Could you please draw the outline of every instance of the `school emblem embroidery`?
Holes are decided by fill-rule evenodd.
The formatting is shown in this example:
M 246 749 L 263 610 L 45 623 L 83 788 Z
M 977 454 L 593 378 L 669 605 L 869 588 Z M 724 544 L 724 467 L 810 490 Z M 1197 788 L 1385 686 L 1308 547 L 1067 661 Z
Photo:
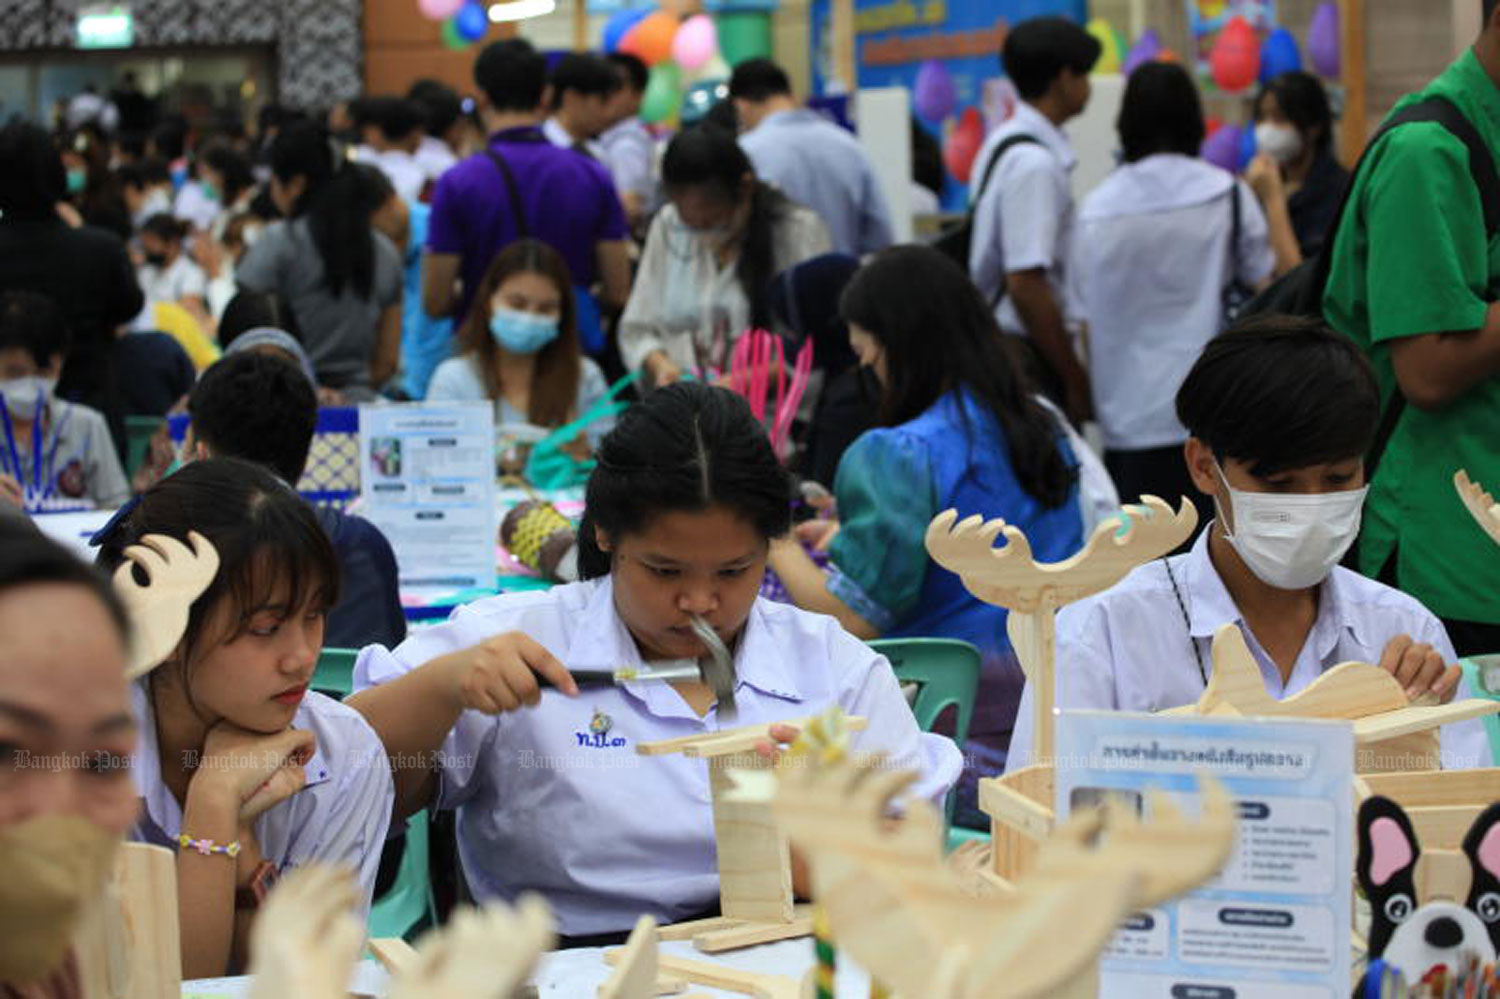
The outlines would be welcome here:
M 611 737 L 610 733 L 613 729 L 613 719 L 595 706 L 586 732 L 580 731 L 574 733 L 579 748 L 601 749 L 619 748 L 626 745 L 626 739 L 618 736 Z

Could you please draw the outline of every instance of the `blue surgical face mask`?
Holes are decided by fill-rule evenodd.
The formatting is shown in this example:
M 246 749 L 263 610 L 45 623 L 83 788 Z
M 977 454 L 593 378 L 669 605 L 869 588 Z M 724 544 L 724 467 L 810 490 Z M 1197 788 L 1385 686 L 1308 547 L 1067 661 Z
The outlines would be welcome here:
M 490 330 L 498 344 L 507 351 L 519 354 L 535 354 L 559 337 L 559 323 L 557 318 L 500 307 L 494 310 L 490 323 Z

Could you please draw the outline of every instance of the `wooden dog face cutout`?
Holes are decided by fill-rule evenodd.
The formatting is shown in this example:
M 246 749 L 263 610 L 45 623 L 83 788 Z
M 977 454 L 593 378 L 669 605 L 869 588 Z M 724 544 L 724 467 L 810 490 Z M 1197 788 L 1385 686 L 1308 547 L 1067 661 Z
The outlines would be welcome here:
M 1368 954 L 1400 969 L 1409 980 L 1418 980 L 1437 964 L 1456 969 L 1475 957 L 1482 964 L 1493 962 L 1500 947 L 1500 803 L 1493 804 L 1477 818 L 1464 839 L 1462 856 L 1448 851 L 1431 851 L 1424 856 L 1409 818 L 1398 804 L 1378 795 L 1362 803 L 1358 820 L 1359 846 L 1355 874 L 1370 904 L 1372 913 Z M 1467 886 L 1462 881 L 1467 866 Z

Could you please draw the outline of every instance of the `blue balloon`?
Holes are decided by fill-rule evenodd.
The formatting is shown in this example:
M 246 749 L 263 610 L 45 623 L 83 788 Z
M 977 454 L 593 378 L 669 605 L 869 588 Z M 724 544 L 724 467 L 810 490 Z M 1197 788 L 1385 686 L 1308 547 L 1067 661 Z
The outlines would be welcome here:
M 1242 172 L 1248 167 L 1258 151 L 1258 144 L 1254 126 L 1247 126 L 1242 130 L 1238 152 L 1237 171 Z
M 469 2 L 464 5 L 455 16 L 454 21 L 457 32 L 465 41 L 476 42 L 484 36 L 489 26 L 489 20 L 485 7 L 479 2 Z
M 609 53 L 617 51 L 627 33 L 650 14 L 650 8 L 646 9 L 628 9 L 617 12 L 608 19 L 602 33 L 602 48 Z
M 1260 81 L 1263 85 L 1283 74 L 1301 70 L 1303 65 L 1301 53 L 1294 35 L 1285 28 L 1278 28 L 1267 37 L 1262 49 Z

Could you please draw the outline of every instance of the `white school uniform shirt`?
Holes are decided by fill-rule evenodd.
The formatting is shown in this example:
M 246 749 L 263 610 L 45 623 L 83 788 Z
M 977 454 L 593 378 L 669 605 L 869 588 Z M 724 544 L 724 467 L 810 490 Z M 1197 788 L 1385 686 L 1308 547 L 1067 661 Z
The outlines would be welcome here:
M 353 867 L 362 891 L 361 912 L 367 916 L 394 803 L 394 786 L 385 749 L 376 733 L 356 710 L 309 690 L 290 727 L 312 732 L 317 743 L 312 757 L 305 767 L 306 785 L 301 791 L 264 812 L 254 823 L 261 854 L 284 874 L 289 869 L 317 862 Z M 177 835 L 196 831 L 182 829 L 182 810 L 162 778 L 154 717 L 146 679 L 132 685 L 133 711 L 139 727 L 139 743 L 132 762 L 133 776 L 144 806 L 129 839 L 178 850 Z
M 418 200 L 429 178 L 427 172 L 413 154 L 397 149 L 377 150 L 371 146 L 363 144 L 355 148 L 355 155 L 358 162 L 376 167 L 386 176 L 395 192 L 403 201 L 414 202 Z
M 1197 702 L 1206 687 L 1199 665 L 1212 676 L 1211 643 L 1217 629 L 1228 623 L 1238 624 L 1272 698 L 1280 700 L 1299 693 L 1331 667 L 1350 661 L 1378 664 L 1389 640 L 1403 634 L 1433 647 L 1450 665 L 1458 659 L 1439 619 L 1411 596 L 1338 566 L 1321 586 L 1317 617 L 1287 681 L 1249 629 L 1208 555 L 1211 523 L 1188 553 L 1165 560 L 1172 575 L 1160 559 L 1137 568 L 1112 589 L 1063 608 L 1057 620 L 1056 708 L 1157 712 Z M 1442 728 L 1442 768 L 1463 769 L 1489 765 L 1491 753 L 1481 719 Z M 1033 744 L 1033 687 L 1028 683 L 1023 693 L 1006 767 L 1008 773 L 1029 764 Z M 1455 695 L 1459 700 L 1472 696 L 1464 683 Z
M 611 173 L 618 191 L 622 194 L 635 194 L 649 204 L 656 194 L 657 183 L 655 173 L 656 142 L 646 125 L 637 117 L 630 117 L 619 122 L 601 135 L 599 141 L 605 164 Z
M 605 164 L 604 150 L 597 139 L 576 140 L 555 117 L 549 117 L 542 125 L 544 136 L 555 146 L 582 152 Z
M 841 629 L 832 618 L 757 599 L 736 652 L 738 717 L 722 724 L 714 707 L 701 719 L 669 685 L 646 683 L 583 690 L 576 700 L 546 689 L 537 707 L 493 717 L 466 710 L 443 746 L 438 808 L 458 807 L 458 850 L 474 898 L 514 900 L 522 891 L 538 891 L 549 899 L 565 936 L 628 930 L 643 912 L 666 924 L 702 912 L 719 894 L 708 767 L 702 759 L 638 756 L 638 744 L 814 715 L 835 703 L 870 722 L 852 741 L 858 751 L 879 751 L 923 775 L 912 793 L 940 800 L 962 767 L 957 746 L 943 737 L 920 732 L 887 661 Z M 615 610 L 612 582 L 607 578 L 538 592 L 501 595 L 461 608 L 442 626 L 416 633 L 393 652 L 374 645 L 362 651 L 354 672 L 357 689 L 384 683 L 443 654 L 471 647 L 500 632 L 523 631 L 572 668 L 610 668 L 640 664 L 639 651 Z
M 1039 141 L 1012 146 L 998 164 L 976 207 L 970 253 L 970 275 L 990 302 L 1004 286 L 1006 274 L 1045 268 L 1061 309 L 1067 314 L 1064 271 L 1068 259 L 1074 213 L 1070 176 L 1079 161 L 1065 133 L 1028 103 L 1020 102 L 1013 116 L 988 137 L 974 162 L 971 177 L 972 190 L 977 192 L 993 155 L 1005 140 L 1021 134 Z M 1026 329 L 1008 295 L 995 312 L 1003 331 L 1023 335 Z
M 435 183 L 448 169 L 457 164 L 459 159 L 446 142 L 432 135 L 423 135 L 413 157 L 429 182 Z
M 1181 444 L 1189 434 L 1176 418 L 1174 396 L 1205 344 L 1221 330 L 1224 292 L 1234 279 L 1251 288 L 1270 278 L 1276 266 L 1266 219 L 1253 192 L 1229 173 L 1196 157 L 1162 153 L 1120 167 L 1084 200 L 1080 209 L 1067 276 L 1080 317 L 1088 323 L 1096 409 L 1107 449 L 1144 450 Z M 1238 247 L 1231 247 L 1233 223 L 1231 192 L 1239 199 L 1240 231 Z

